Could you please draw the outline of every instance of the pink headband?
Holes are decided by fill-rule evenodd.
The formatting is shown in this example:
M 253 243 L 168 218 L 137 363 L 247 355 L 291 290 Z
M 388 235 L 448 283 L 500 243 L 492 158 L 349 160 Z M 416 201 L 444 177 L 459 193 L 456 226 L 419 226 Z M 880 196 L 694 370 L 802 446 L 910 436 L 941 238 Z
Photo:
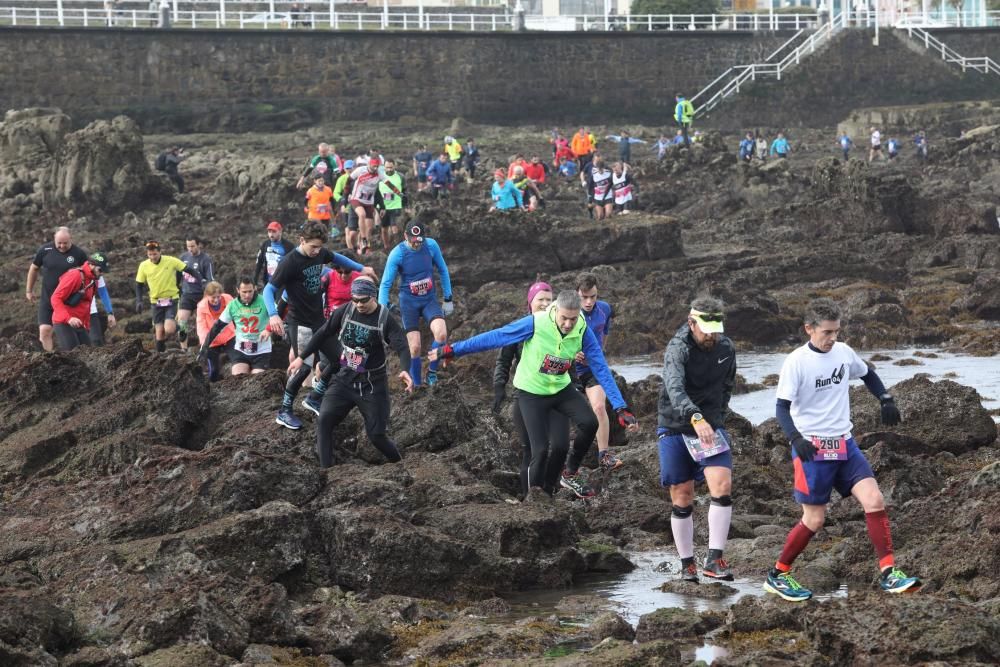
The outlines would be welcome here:
M 527 303 L 530 313 L 531 311 L 531 303 L 537 294 L 542 291 L 552 291 L 552 287 L 546 282 L 536 282 L 529 287 L 527 294 Z

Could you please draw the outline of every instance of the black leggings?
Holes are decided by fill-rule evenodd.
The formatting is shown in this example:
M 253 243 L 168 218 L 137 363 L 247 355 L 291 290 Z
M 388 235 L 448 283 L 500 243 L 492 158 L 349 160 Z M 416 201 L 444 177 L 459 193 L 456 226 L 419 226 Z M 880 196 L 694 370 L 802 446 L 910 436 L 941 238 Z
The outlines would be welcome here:
M 76 328 L 72 327 L 68 324 L 53 324 L 54 336 L 57 348 L 61 351 L 68 351 L 82 345 L 90 345 L 89 331 L 85 328 Z
M 105 343 L 105 339 L 104 335 L 106 320 L 106 315 L 95 313 L 91 316 L 89 337 L 91 345 L 96 346 L 103 346 Z
M 337 377 L 325 392 L 317 421 L 317 451 L 321 467 L 327 468 L 333 465 L 333 430 L 343 421 L 353 408 L 357 407 L 363 418 L 367 435 L 372 444 L 391 462 L 401 461 L 401 455 L 396 445 L 386 435 L 390 411 L 390 401 L 386 376 L 373 381 L 366 379 L 350 382 Z
M 530 487 L 550 485 L 553 492 L 566 459 L 566 449 L 558 450 L 560 441 L 558 437 L 559 430 L 551 427 L 550 412 L 556 412 L 564 416 L 576 427 L 576 437 L 573 444 L 573 453 L 570 459 L 570 469 L 574 471 L 593 443 L 598 427 L 597 418 L 586 398 L 574 386 L 569 385 L 552 396 L 539 395 L 520 390 L 517 398 L 531 450 L 531 459 L 528 471 L 528 483 Z
M 552 461 L 564 460 L 569 448 L 570 423 L 566 416 L 556 411 L 549 411 L 548 438 L 552 452 L 557 452 Z M 522 445 L 522 458 L 520 470 L 520 481 L 522 496 L 527 496 L 528 490 L 529 469 L 532 461 L 532 449 L 530 445 L 530 438 L 524 423 L 519 404 L 515 397 L 512 412 L 513 421 Z M 543 488 L 550 493 L 554 493 L 558 478 L 561 473 L 561 465 L 553 467 L 551 471 L 546 467 L 550 452 L 546 450 L 542 452 L 542 466 L 545 472 Z

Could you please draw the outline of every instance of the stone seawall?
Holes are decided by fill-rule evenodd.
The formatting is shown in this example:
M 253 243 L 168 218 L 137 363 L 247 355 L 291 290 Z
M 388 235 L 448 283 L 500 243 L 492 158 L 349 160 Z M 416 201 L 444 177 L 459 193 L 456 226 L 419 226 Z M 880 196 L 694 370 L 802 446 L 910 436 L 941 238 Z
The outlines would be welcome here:
M 730 66 L 760 61 L 791 34 L 707 33 L 534 33 L 518 34 L 226 31 L 2 28 L 0 40 L 0 109 L 57 105 L 80 122 L 125 111 L 147 130 L 206 131 L 286 130 L 322 120 L 393 120 L 403 116 L 432 120 L 456 117 L 493 122 L 638 122 L 664 125 L 669 119 L 676 90 L 692 95 Z M 873 49 L 860 31 L 839 37 L 825 52 L 806 61 L 793 75 L 805 83 L 747 87 L 742 100 L 717 114 L 710 122 L 737 127 L 749 122 L 783 126 L 834 123 L 854 107 L 1000 97 L 1000 88 L 944 65 L 930 66 L 912 51 L 898 46 Z M 887 71 L 904 78 L 906 85 L 895 85 L 876 74 Z M 981 35 L 983 43 L 1000 36 L 1000 30 Z M 767 100 L 745 98 L 755 90 Z M 913 88 L 910 78 L 923 83 Z

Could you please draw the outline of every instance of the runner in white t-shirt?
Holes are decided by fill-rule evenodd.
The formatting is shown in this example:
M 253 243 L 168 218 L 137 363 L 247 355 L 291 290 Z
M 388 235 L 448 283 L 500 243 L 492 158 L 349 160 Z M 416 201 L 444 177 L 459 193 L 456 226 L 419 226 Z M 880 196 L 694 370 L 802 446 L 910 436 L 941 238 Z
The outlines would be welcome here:
M 895 566 L 889 523 L 883 497 L 869 464 L 853 439 L 849 397 L 849 380 L 862 379 L 869 390 L 880 399 L 882 423 L 891 427 L 901 422 L 901 417 L 893 398 L 875 372 L 848 345 L 836 341 L 841 329 L 839 308 L 831 299 L 815 299 L 807 308 L 804 327 L 810 342 L 791 353 L 782 365 L 777 388 L 776 417 L 793 448 L 794 496 L 803 509 L 802 519 L 790 531 L 778 560 L 767 576 L 763 589 L 790 601 L 806 601 L 813 593 L 797 583 L 790 574 L 792 563 L 823 525 L 827 506 L 834 488 L 842 496 L 853 495 L 863 507 L 869 535 L 879 560 L 881 590 L 894 593 L 917 589 L 922 584 L 918 578 L 908 576 Z
M 875 127 L 871 127 L 871 144 L 868 161 L 872 162 L 876 156 L 880 157 L 884 160 L 886 159 L 882 152 L 881 137 L 881 132 Z

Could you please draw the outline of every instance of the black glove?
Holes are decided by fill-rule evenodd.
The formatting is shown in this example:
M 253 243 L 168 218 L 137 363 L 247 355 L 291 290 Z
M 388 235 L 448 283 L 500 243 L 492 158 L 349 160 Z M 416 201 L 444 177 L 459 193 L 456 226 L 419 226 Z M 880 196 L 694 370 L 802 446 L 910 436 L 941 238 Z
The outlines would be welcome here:
M 791 442 L 793 449 L 801 461 L 812 461 L 815 457 L 818 451 L 815 445 L 809 440 L 802 436 L 798 436 Z
M 143 313 L 144 304 L 142 299 L 135 299 L 134 309 L 136 313 Z
M 438 359 L 452 359 L 455 355 L 452 347 L 450 344 L 446 344 L 438 348 Z
M 626 407 L 616 409 L 619 424 L 624 428 L 627 428 L 638 423 L 635 415 Z
M 495 413 L 499 413 L 503 402 L 506 398 L 505 387 L 502 385 L 496 385 L 494 388 L 494 399 L 492 407 L 492 411 Z
M 895 404 L 894 399 L 890 394 L 885 394 L 880 398 L 881 408 L 881 421 L 883 425 L 890 426 L 897 426 L 902 420 L 900 412 Z

